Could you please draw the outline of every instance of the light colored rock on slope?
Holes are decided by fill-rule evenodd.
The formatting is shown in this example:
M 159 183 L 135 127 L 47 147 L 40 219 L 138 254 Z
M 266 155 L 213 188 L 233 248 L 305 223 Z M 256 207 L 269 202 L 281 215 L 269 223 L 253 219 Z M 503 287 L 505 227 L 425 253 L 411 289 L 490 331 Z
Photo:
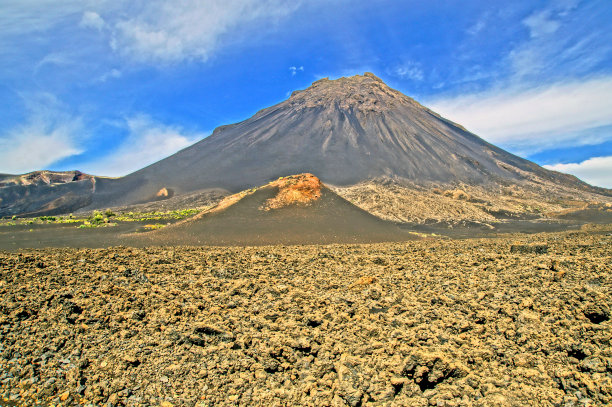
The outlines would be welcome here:
M 357 206 L 381 218 L 392 221 L 421 223 L 434 221 L 443 222 L 473 221 L 478 222 L 493 222 L 505 219 L 538 218 L 547 219 L 557 214 L 585 208 L 588 204 L 600 204 L 605 211 L 605 204 L 612 203 L 612 198 L 546 182 L 533 183 L 529 182 L 507 185 L 477 185 L 459 184 L 455 185 L 432 184 L 428 186 L 380 179 L 346 187 L 331 187 L 335 192 Z

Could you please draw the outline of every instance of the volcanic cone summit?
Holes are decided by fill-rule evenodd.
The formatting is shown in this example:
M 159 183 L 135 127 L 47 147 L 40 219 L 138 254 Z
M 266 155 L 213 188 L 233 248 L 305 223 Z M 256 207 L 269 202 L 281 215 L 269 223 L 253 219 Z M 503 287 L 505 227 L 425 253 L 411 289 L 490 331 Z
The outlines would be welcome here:
M 352 111 L 366 114 L 370 112 L 384 112 L 395 107 L 400 103 L 410 103 L 418 105 L 414 100 L 387 86 L 382 80 L 371 73 L 367 72 L 362 76 L 344 77 L 336 80 L 322 79 L 315 82 L 306 90 L 293 92 L 289 101 L 291 105 L 297 110 L 319 107 L 330 108 L 336 108 L 346 111 Z
M 322 184 L 318 178 L 311 174 L 300 174 L 295 176 L 283 177 L 269 184 L 269 186 L 278 188 L 278 193 L 274 198 L 268 199 L 262 207 L 262 209 L 267 210 L 277 209 L 294 204 L 308 205 L 317 200 L 321 197 Z

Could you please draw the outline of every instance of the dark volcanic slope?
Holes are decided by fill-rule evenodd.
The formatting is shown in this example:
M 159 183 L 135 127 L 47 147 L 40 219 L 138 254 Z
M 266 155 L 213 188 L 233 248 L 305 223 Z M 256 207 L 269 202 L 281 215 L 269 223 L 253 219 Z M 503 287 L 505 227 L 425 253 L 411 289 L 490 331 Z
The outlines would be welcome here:
M 288 100 L 261 111 L 249 119 L 239 123 L 217 128 L 211 136 L 161 161 L 116 181 L 100 182 L 94 205 L 126 204 L 153 198 L 160 189 L 167 188 L 177 194 L 212 187 L 221 187 L 234 192 L 265 183 L 280 176 L 311 171 L 324 182 L 334 185 L 348 185 L 377 177 L 397 177 L 419 182 L 461 182 L 485 184 L 501 180 L 513 182 L 534 176 L 584 188 L 592 188 L 573 177 L 545 170 L 533 163 L 510 154 L 486 142 L 468 131 L 425 108 L 412 99 L 389 87 L 373 74 L 366 73 L 362 76 L 318 81 L 306 90 L 294 92 Z
M 198 245 L 235 245 L 290 244 L 365 243 L 409 240 L 414 238 L 390 222 L 384 221 L 355 206 L 320 184 L 318 179 L 309 174 L 286 178 L 291 182 L 295 180 L 304 181 L 314 180 L 318 185 L 315 198 L 305 203 L 294 202 L 281 207 L 269 208 L 269 201 L 279 197 L 279 186 L 274 183 L 242 196 L 228 198 L 229 204 L 220 203 L 221 208 L 160 230 L 133 237 L 134 241 L 129 244 L 143 245 L 175 244 Z

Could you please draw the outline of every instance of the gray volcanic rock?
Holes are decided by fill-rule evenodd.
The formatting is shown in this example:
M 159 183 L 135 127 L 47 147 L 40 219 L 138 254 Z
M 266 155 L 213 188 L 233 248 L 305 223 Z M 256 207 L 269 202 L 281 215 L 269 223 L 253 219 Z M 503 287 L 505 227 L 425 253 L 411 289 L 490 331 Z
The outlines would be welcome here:
M 398 91 L 392 89 L 371 73 L 335 80 L 321 79 L 307 89 L 294 92 L 289 99 L 259 112 L 245 121 L 217 128 L 211 136 L 167 158 L 118 180 L 100 183 L 94 205 L 126 204 L 154 199 L 159 190 L 165 188 L 177 194 L 208 188 L 223 188 L 233 192 L 256 186 L 285 175 L 309 172 L 331 185 L 350 185 L 379 176 L 419 182 L 487 184 L 496 182 L 511 183 L 531 177 L 536 177 L 588 190 L 595 190 L 575 177 L 546 170 L 531 162 L 520 158 L 490 144 L 456 124 L 445 119 Z

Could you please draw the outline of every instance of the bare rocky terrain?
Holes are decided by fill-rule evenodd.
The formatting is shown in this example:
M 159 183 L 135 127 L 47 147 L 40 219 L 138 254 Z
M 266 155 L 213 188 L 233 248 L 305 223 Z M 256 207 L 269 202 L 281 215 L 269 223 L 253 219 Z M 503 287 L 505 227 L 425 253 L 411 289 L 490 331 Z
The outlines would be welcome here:
M 345 187 L 331 187 L 335 192 L 357 206 L 379 217 L 390 221 L 422 224 L 427 223 L 440 223 L 457 224 L 463 222 L 475 222 L 488 225 L 511 220 L 548 220 L 584 217 L 583 211 L 590 209 L 593 215 L 586 221 L 601 223 L 612 223 L 612 198 L 598 194 L 583 191 L 577 192 L 574 188 L 556 184 L 544 179 L 537 179 L 537 183 L 519 182 L 510 185 L 482 186 L 459 183 L 455 185 L 433 184 L 426 186 L 410 183 L 380 179 Z
M 92 197 L 96 190 L 96 182 L 101 178 L 75 171 L 56 172 L 50 171 L 35 171 L 30 173 L 19 175 L 0 174 L 0 216 L 10 216 L 18 214 L 22 216 L 37 216 L 47 214 L 69 213 L 77 210 L 92 203 Z
M 612 328 L 610 319 L 612 303 L 612 228 L 598 226 L 571 232 L 460 240 L 432 239 L 393 244 L 284 246 L 234 248 L 192 247 L 22 250 L 18 252 L 0 252 L 0 390 L 4 398 L 23 405 L 107 405 L 156 406 L 269 405 L 357 406 L 364 405 L 514 406 L 521 405 L 564 406 L 609 405 L 612 401 Z

